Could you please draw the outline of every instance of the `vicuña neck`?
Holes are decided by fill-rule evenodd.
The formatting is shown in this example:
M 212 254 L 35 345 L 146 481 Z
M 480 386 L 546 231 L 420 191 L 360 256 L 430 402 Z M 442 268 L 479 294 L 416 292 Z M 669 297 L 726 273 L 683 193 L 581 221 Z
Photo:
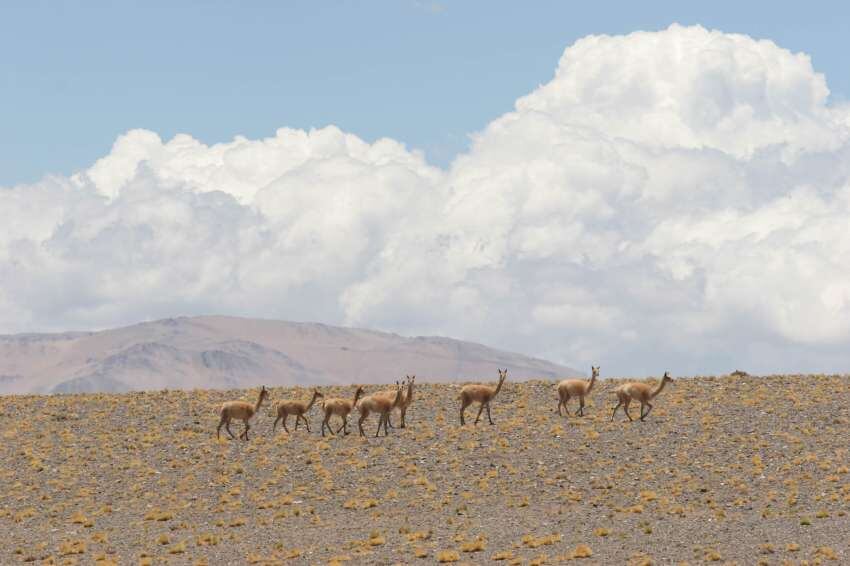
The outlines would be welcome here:
M 594 385 L 597 377 L 595 372 L 592 372 L 592 376 L 588 383 L 587 392 L 590 392 Z
M 495 390 L 493 394 L 493 397 L 495 397 L 499 392 L 501 388 L 504 381 L 504 379 L 500 379 Z
M 665 386 L 667 381 L 666 379 L 662 378 L 661 382 L 652 394 L 650 398 L 654 398 L 662 391 Z

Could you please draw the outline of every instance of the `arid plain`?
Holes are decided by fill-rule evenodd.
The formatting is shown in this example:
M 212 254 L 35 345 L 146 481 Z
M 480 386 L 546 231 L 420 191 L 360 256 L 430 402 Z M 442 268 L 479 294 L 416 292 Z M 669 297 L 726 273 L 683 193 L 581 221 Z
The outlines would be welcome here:
M 321 438 L 319 405 L 308 416 L 312 431 L 272 432 L 274 402 L 292 398 L 310 399 L 310 389 L 274 389 L 254 422 L 250 442 L 215 438 L 219 405 L 228 399 L 256 400 L 258 390 L 165 392 L 0 397 L 1 449 L 0 523 L 4 532 L 0 563 L 109 564 L 427 564 L 435 562 L 525 564 L 704 564 L 834 564 L 850 562 L 849 379 L 845 376 L 807 376 L 676 378 L 654 401 L 655 408 L 645 422 L 628 422 L 621 412 L 610 422 L 618 380 L 600 380 L 590 395 L 585 417 L 558 417 L 555 381 L 507 382 L 492 404 L 493 424 L 472 425 L 477 407 L 469 407 L 465 428 L 458 425 L 459 385 L 418 382 L 405 429 L 390 430 L 389 437 L 373 438 L 378 417 L 369 418 L 367 439 L 353 435 Z M 352 387 L 322 387 L 326 395 L 351 396 Z

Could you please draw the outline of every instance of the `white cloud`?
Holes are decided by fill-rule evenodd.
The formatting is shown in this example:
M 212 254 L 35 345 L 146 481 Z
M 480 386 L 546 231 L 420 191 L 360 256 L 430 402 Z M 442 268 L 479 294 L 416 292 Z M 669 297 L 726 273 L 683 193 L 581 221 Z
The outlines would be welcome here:
M 599 362 L 611 373 L 754 371 L 847 369 L 850 332 L 850 110 L 829 105 L 825 78 L 814 71 L 808 57 L 750 37 L 675 25 L 661 32 L 587 37 L 565 50 L 553 79 L 518 101 L 515 108 L 475 135 L 472 149 L 445 171 L 429 166 L 421 155 L 388 138 L 369 144 L 334 127 L 310 131 L 280 129 L 274 137 L 207 146 L 184 134 L 164 143 L 155 133 L 137 130 L 121 136 L 109 154 L 72 178 L 50 178 L 34 185 L 0 189 L 0 204 L 7 222 L 0 229 L 0 329 L 10 331 L 112 326 L 160 316 L 214 312 L 355 324 L 409 333 L 442 333 L 536 354 L 580 367 Z

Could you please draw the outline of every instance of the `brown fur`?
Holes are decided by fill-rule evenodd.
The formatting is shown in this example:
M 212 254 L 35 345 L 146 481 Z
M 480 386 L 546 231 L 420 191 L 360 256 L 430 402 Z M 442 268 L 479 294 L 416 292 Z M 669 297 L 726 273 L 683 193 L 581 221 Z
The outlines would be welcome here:
M 363 392 L 362 386 L 357 386 L 353 400 L 338 398 L 328 398 L 323 401 L 324 418 L 322 424 L 322 435 L 325 436 L 325 426 L 331 434 L 337 434 L 342 430 L 346 436 L 349 432 L 347 430 L 347 419 Z M 337 415 L 342 419 L 343 423 L 335 433 L 329 424 L 329 420 L 332 415 Z
M 277 416 L 273 426 L 273 433 L 276 429 L 276 425 L 281 420 L 284 428 L 288 434 L 289 432 L 287 425 L 288 415 L 295 415 L 296 419 L 295 428 L 296 431 L 300 420 L 304 421 L 308 432 L 310 432 L 309 423 L 305 416 L 311 409 L 317 398 L 322 397 L 324 395 L 314 388 L 312 397 L 309 402 L 296 400 L 289 400 L 280 402 L 277 406 Z
M 494 397 L 498 394 L 507 376 L 507 369 L 503 370 L 499 369 L 499 380 L 496 386 L 477 384 L 466 385 L 461 389 L 460 394 L 461 405 L 460 412 L 460 422 L 462 426 L 465 424 L 464 413 L 465 409 L 473 402 L 477 402 L 481 405 L 474 423 L 477 425 L 483 409 L 486 408 L 488 420 L 492 426 L 493 423 L 490 413 L 490 403 Z
M 357 405 L 360 415 L 358 422 L 359 431 L 361 436 L 366 436 L 362 424 L 371 413 L 378 413 L 380 416 L 378 426 L 375 437 L 379 435 L 382 425 L 386 436 L 388 435 L 388 425 L 389 415 L 399 404 L 403 394 L 403 387 L 397 381 L 396 396 L 392 399 L 382 395 L 372 394 L 361 399 Z
M 567 404 L 572 397 L 578 397 L 579 401 L 579 409 L 574 413 L 578 416 L 583 416 L 583 411 L 585 404 L 585 398 L 590 392 L 599 374 L 599 367 L 592 367 L 592 376 L 589 381 L 574 379 L 564 380 L 559 383 L 557 389 L 559 397 L 558 410 L 558 414 L 562 415 L 561 408 L 563 405 L 565 416 L 569 416 Z
M 673 381 L 668 372 L 665 372 L 661 381 L 654 390 L 649 383 L 628 383 L 621 385 L 614 390 L 618 398 L 618 403 L 615 407 L 611 418 L 612 422 L 617 410 L 622 405 L 623 409 L 630 422 L 633 420 L 628 411 L 631 401 L 635 400 L 641 403 L 641 409 L 640 420 L 644 421 L 654 406 L 649 402 L 656 397 L 663 389 L 668 381 Z M 644 413 L 644 407 L 648 408 Z
M 262 403 L 268 396 L 268 391 L 263 385 L 255 406 L 245 401 L 232 401 L 226 402 L 221 406 L 220 415 L 220 421 L 217 428 L 217 438 L 220 438 L 220 430 L 224 425 L 231 438 L 236 438 L 229 427 L 230 423 L 232 419 L 241 419 L 244 423 L 244 431 L 238 436 L 247 440 L 250 427 L 249 421 L 259 410 Z

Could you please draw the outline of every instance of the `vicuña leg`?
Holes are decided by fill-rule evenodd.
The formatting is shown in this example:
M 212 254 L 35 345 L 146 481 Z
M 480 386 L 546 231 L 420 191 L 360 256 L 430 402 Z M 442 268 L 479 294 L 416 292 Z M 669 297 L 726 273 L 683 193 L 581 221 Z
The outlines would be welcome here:
M 490 424 L 493 425 L 494 423 L 492 420 L 490 412 L 490 404 L 488 401 L 486 404 L 486 410 L 488 419 Z
M 629 409 L 630 403 L 630 399 L 627 399 L 624 403 L 623 405 L 623 409 L 627 416 L 629 421 L 633 421 L 632 417 L 630 416 Z
M 469 406 L 470 403 L 471 402 L 464 398 L 461 405 L 460 412 L 460 420 L 461 426 L 465 425 L 464 413 L 465 409 Z
M 366 412 L 362 413 L 358 421 L 358 425 L 359 431 L 361 436 L 366 436 L 364 431 L 363 428 L 362 424 L 368 416 L 369 412 Z
M 568 418 L 569 414 L 568 403 L 571 398 L 568 394 L 565 394 L 561 400 L 561 402 L 563 406 L 564 413 Z M 559 415 L 560 413 L 560 406 L 559 408 Z
M 476 418 L 474 422 L 475 426 L 478 423 L 482 412 L 484 408 L 484 403 L 480 403 L 479 411 L 478 412 Z
M 580 396 L 579 399 L 579 408 L 576 413 L 577 416 L 583 416 L 584 402 L 584 397 Z

